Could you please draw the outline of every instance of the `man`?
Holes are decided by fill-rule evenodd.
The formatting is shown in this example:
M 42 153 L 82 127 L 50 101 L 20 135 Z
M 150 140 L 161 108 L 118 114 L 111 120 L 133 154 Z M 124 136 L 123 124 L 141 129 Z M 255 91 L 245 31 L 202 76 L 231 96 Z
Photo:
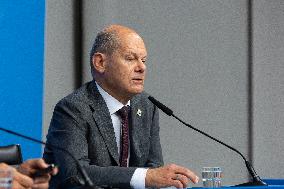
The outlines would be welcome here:
M 51 175 L 53 175 L 57 174 L 58 170 L 57 168 L 53 169 L 51 173 L 47 173 L 40 175 L 42 176 L 35 177 L 33 176 L 36 171 L 47 168 L 49 166 L 42 160 L 44 159 L 32 159 L 26 161 L 20 165 L 17 169 L 8 165 L 4 163 L 0 163 L 0 170 L 10 170 L 14 173 L 11 174 L 13 175 L 12 182 L 12 189 L 31 189 L 29 188 L 36 189 L 48 189 L 49 185 L 49 181 L 51 177 Z
M 70 95 L 61 100 L 56 106 L 47 136 L 47 142 L 53 145 L 59 145 L 72 153 L 85 168 L 96 186 L 106 185 L 110 187 L 129 188 L 161 187 L 174 186 L 185 189 L 190 180 L 196 184 L 198 177 L 188 169 L 172 164 L 163 167 L 162 151 L 160 145 L 158 115 L 158 110 L 147 98 L 147 94 L 143 92 L 146 67 L 147 52 L 142 38 L 132 29 L 118 25 L 111 25 L 101 32 L 97 36 L 90 55 L 91 70 L 94 80 L 88 83 Z M 51 188 L 57 188 L 61 181 L 76 180 L 80 176 L 74 162 L 69 156 L 59 150 L 53 149 L 46 146 L 44 156 L 47 162 L 54 162 L 60 166 L 60 172 L 57 177 L 51 180 Z

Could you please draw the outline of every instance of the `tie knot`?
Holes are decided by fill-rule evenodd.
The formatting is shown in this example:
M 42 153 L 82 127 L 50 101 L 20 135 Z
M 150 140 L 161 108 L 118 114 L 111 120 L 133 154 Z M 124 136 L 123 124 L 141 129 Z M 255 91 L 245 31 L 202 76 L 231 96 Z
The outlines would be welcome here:
M 129 106 L 123 106 L 122 108 L 117 111 L 119 115 L 122 119 L 126 118 L 128 115 L 129 110 Z

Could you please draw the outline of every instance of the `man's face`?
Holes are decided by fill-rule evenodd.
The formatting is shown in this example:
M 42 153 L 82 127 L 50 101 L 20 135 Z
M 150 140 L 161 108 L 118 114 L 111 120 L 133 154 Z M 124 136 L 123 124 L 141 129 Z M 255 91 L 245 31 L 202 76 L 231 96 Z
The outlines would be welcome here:
M 111 56 L 106 56 L 106 65 L 104 75 L 104 83 L 107 91 L 113 96 L 119 100 L 120 98 L 131 97 L 134 95 L 142 92 L 144 88 L 144 82 L 146 71 L 146 67 L 145 63 L 147 54 L 145 46 L 143 41 L 139 35 L 135 33 L 128 33 L 120 36 L 120 47 L 113 52 Z

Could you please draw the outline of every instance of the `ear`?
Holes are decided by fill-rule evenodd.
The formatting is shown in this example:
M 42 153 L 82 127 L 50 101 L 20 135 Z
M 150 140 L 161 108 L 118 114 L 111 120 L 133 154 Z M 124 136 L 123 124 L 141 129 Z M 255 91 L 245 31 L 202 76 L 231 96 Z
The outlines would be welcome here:
M 106 55 L 105 55 L 101 53 L 95 53 L 92 58 L 92 64 L 95 70 L 100 73 L 104 73 L 105 69 L 106 61 Z

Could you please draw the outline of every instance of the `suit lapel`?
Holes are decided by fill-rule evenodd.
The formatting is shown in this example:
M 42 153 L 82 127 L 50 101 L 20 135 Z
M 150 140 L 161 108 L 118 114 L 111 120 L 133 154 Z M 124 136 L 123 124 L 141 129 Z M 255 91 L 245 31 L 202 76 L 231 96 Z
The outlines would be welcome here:
M 98 90 L 94 81 L 90 84 L 89 92 L 90 90 L 91 94 L 89 97 L 91 99 L 90 104 L 93 110 L 93 117 L 100 132 L 106 144 L 109 151 L 109 152 L 119 166 L 119 158 L 117 145 L 115 139 L 115 135 L 113 127 L 111 118 L 106 104 L 103 98 L 98 91 Z
M 143 114 L 144 112 L 142 107 L 139 102 L 139 101 L 135 96 L 131 101 L 131 120 L 130 135 L 131 145 L 132 143 L 131 150 L 131 156 L 130 158 L 135 161 L 135 159 L 139 159 L 142 155 L 143 153 L 141 145 L 142 144 L 144 144 L 140 141 L 143 140 L 144 136 L 143 135 L 142 128 L 143 120 L 142 122 Z

